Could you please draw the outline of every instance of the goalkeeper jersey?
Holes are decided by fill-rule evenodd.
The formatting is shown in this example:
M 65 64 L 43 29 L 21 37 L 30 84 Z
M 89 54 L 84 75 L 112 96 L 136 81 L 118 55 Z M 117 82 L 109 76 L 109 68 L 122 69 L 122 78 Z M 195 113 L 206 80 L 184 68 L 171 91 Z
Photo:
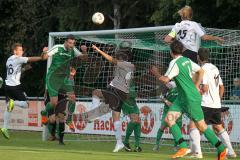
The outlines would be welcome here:
M 175 82 L 177 87 L 178 95 L 179 100 L 183 103 L 188 103 L 191 101 L 201 101 L 201 97 L 191 77 L 192 77 L 192 73 L 195 72 L 199 71 L 201 68 L 201 67 L 187 58 L 182 56 L 178 56 L 177 58 L 173 59 L 170 63 L 169 67 L 166 73 L 165 74 L 170 80 L 173 79 L 174 79 Z
M 185 48 L 195 52 L 198 52 L 199 48 L 201 44 L 201 38 L 205 33 L 204 29 L 201 26 L 201 25 L 193 21 L 185 20 L 184 20 L 179 23 L 176 23 L 169 34 L 169 36 L 170 36 L 177 39 L 178 40 L 183 44 Z
M 81 55 L 82 54 L 75 46 L 73 49 L 69 50 L 66 49 L 63 44 L 61 45 L 56 45 L 47 52 L 48 56 L 52 57 L 52 62 L 48 70 L 50 72 L 54 72 L 54 74 L 68 76 L 70 73 L 70 60 L 77 56 Z
M 134 66 L 131 62 L 123 61 L 118 61 L 116 66 L 115 67 L 114 74 L 114 78 L 111 82 L 110 84 L 111 86 L 116 88 L 126 93 L 129 93 L 129 89 L 131 80 L 132 80 L 133 72 L 135 67 Z

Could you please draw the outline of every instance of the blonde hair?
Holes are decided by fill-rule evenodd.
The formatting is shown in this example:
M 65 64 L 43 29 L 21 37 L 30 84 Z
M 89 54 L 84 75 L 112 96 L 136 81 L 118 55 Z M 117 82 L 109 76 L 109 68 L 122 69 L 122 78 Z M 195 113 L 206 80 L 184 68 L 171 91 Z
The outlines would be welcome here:
M 178 13 L 181 17 L 182 20 L 191 20 L 193 15 L 193 11 L 191 7 L 190 6 L 186 6 L 184 7 L 178 11 Z

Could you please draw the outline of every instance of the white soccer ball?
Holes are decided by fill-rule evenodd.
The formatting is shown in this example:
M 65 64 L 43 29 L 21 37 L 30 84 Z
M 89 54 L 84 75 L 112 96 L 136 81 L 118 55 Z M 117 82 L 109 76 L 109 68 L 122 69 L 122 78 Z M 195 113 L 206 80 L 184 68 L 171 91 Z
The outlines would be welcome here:
M 93 14 L 92 19 L 93 23 L 100 25 L 101 24 L 104 22 L 104 18 L 105 19 L 103 14 L 99 12 L 97 12 Z

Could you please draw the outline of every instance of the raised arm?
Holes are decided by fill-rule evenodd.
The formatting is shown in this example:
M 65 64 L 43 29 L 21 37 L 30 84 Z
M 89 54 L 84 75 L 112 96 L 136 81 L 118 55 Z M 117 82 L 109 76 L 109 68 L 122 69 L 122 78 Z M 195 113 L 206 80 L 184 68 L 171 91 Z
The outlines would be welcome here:
M 28 62 L 35 62 L 43 60 L 42 57 L 28 57 Z
M 224 39 L 220 37 L 216 36 L 208 35 L 206 34 L 202 36 L 201 39 L 207 41 L 216 41 L 220 43 L 223 43 L 224 41 Z
M 97 47 L 94 45 L 92 45 L 92 47 L 95 51 L 99 53 L 110 62 L 114 64 L 115 66 L 117 63 L 117 59 L 114 58 L 106 53 L 102 51 Z

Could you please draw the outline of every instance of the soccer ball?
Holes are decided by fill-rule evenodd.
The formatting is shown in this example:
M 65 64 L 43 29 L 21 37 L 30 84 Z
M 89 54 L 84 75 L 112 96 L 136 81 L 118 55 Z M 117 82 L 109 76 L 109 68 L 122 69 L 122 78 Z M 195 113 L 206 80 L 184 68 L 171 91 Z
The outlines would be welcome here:
M 100 25 L 101 24 L 104 22 L 104 15 L 102 13 L 98 12 L 97 12 L 93 14 L 92 19 L 93 23 Z

